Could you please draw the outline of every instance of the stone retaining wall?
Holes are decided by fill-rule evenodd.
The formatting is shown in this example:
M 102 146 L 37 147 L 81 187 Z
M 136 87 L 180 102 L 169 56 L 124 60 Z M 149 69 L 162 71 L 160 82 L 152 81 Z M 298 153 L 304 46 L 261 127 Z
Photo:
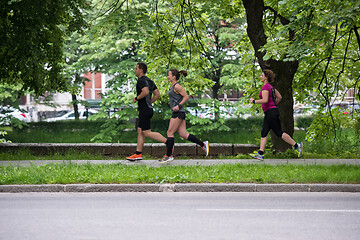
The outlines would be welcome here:
M 136 143 L 56 143 L 2 143 L 0 146 L 0 152 L 17 151 L 23 149 L 27 149 L 34 155 L 47 155 L 57 153 L 63 154 L 68 151 L 85 152 L 113 156 L 125 156 L 133 154 L 136 149 Z M 210 156 L 227 155 L 248 154 L 258 149 L 258 145 L 246 144 L 234 144 L 212 143 L 210 146 Z M 179 156 L 183 155 L 190 156 L 205 156 L 204 152 L 198 145 L 191 143 L 177 143 L 175 145 L 174 156 Z M 155 157 L 162 157 L 166 152 L 165 144 L 155 143 L 144 144 L 143 153 Z

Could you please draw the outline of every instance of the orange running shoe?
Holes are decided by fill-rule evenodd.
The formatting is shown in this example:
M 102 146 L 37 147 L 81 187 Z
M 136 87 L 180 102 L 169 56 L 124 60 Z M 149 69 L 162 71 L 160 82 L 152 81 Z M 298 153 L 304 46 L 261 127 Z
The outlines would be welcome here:
M 142 154 L 134 154 L 128 157 L 126 157 L 127 160 L 132 161 L 138 160 L 142 160 Z

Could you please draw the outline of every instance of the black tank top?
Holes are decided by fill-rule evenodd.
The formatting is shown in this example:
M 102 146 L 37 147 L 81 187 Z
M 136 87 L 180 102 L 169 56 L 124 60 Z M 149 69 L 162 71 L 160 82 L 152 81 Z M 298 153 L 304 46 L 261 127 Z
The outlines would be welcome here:
M 169 90 L 168 92 L 170 100 L 170 106 L 173 113 L 173 108 L 176 106 L 182 101 L 183 97 L 182 95 L 176 93 L 174 90 L 176 84 L 180 84 L 179 83 L 175 83 Z M 178 112 L 185 112 L 185 110 L 183 106 L 182 105 Z

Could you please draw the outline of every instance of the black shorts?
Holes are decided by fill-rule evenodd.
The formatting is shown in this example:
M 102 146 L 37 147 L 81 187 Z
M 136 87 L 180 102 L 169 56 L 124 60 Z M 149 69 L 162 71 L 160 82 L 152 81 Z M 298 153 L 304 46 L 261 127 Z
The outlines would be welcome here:
M 143 131 L 151 129 L 151 119 L 153 116 L 153 109 L 147 108 L 149 109 L 141 110 L 139 112 L 139 116 L 138 127 L 142 129 Z
M 261 137 L 263 138 L 267 136 L 271 128 L 275 134 L 276 135 L 281 138 L 283 132 L 281 126 L 280 118 L 280 114 L 278 108 L 273 108 L 271 109 L 270 109 L 265 112 L 265 116 L 263 122 L 263 127 L 261 133 Z
M 178 118 L 184 120 L 185 120 L 186 116 L 185 112 L 173 112 L 171 118 Z

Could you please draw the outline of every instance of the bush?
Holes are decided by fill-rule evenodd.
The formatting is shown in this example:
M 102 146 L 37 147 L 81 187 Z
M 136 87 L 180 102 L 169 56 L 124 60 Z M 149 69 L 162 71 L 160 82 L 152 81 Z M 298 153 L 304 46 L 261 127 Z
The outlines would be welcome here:
M 166 132 L 168 129 L 170 119 L 164 119 L 164 116 L 160 115 L 156 115 L 152 118 L 151 123 L 151 130 L 157 132 Z M 188 126 L 188 123 L 187 124 Z
M 230 128 L 232 132 L 237 132 L 241 131 L 245 129 L 246 130 L 261 129 L 263 121 L 263 117 L 258 117 L 260 116 L 256 117 L 250 117 L 246 119 L 240 118 L 234 118 L 226 119 L 225 124 Z
M 225 120 L 225 125 L 230 128 L 230 132 L 237 132 L 245 130 L 261 129 L 263 120 L 263 117 L 250 117 L 246 119 L 240 118 L 230 118 Z M 154 131 L 162 132 L 167 131 L 169 123 L 169 119 L 163 119 L 163 116 L 155 116 L 152 118 L 151 125 L 151 129 Z M 188 128 L 195 126 L 189 122 L 191 121 L 186 121 L 187 128 Z M 208 119 L 208 120 L 213 121 L 215 120 Z M 215 132 L 219 130 L 217 128 Z
M 69 121 L 48 122 L 37 122 L 29 123 L 29 126 L 24 128 L 24 130 L 26 130 L 30 131 L 36 129 L 42 129 L 45 131 L 59 132 L 60 131 L 68 131 L 81 130 L 90 129 L 94 131 L 97 131 L 101 126 L 104 122 L 105 121 L 91 121 L 83 120 L 75 121 L 67 120 Z
M 312 116 L 306 116 L 302 117 L 299 117 L 296 121 L 297 127 L 302 129 L 306 129 L 309 128 L 314 119 L 314 117 Z
M 92 121 L 80 120 L 78 121 L 70 121 L 48 122 L 39 122 L 29 123 L 28 126 L 21 129 L 15 128 L 14 127 L 12 131 L 8 131 L 8 139 L 13 142 L 23 143 L 30 142 L 47 143 L 51 142 L 58 143 L 72 143 L 81 142 L 85 143 L 89 142 L 92 137 L 100 131 L 100 128 L 104 121 Z

